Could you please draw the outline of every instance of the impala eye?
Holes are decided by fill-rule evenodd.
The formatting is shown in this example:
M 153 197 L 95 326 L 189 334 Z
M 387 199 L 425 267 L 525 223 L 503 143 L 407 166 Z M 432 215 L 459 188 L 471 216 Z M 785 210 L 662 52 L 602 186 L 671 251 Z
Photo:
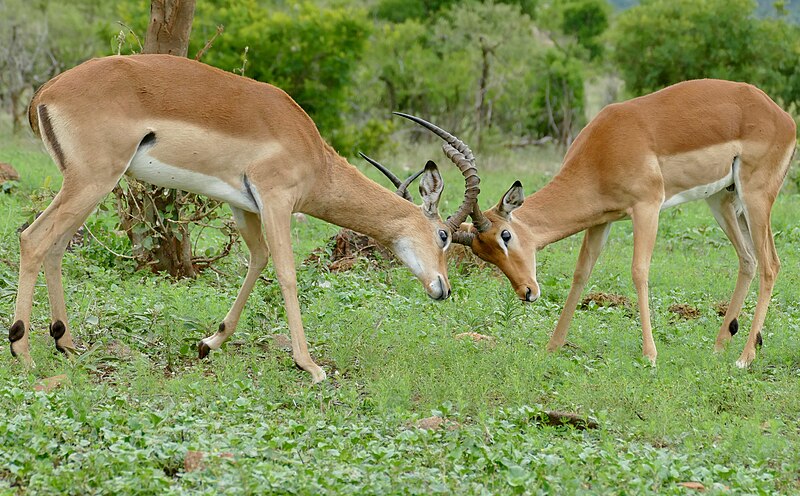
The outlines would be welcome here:
M 443 230 L 439 230 L 438 233 L 441 240 L 444 246 L 447 243 L 448 239 L 448 235 L 447 231 Z
M 503 230 L 501 233 L 501 238 L 505 244 L 507 246 L 512 237 L 511 233 L 507 230 Z

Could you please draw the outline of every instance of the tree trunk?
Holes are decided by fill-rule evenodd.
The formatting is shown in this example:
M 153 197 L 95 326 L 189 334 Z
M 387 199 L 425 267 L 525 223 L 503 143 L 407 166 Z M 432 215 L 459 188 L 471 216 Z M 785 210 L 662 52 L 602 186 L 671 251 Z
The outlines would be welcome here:
M 143 53 L 152 53 L 169 54 L 183 57 L 187 56 L 192 23 L 195 9 L 195 0 L 151 0 L 150 20 L 144 46 Z
M 181 196 L 173 190 L 137 183 L 133 178 L 127 178 L 131 186 L 125 191 L 118 187 L 115 191 L 120 222 L 131 242 L 134 255 L 140 267 L 146 267 L 155 272 L 166 272 L 175 277 L 196 277 L 196 271 L 192 261 L 191 241 L 186 224 L 181 222 L 171 222 L 181 220 Z M 142 53 L 161 53 L 185 57 L 188 52 L 189 39 L 195 7 L 195 0 L 152 0 L 149 25 Z

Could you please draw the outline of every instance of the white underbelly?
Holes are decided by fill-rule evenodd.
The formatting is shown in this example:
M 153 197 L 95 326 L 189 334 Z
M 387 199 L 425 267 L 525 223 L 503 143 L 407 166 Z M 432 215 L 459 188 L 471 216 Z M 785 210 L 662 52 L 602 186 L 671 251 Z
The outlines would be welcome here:
M 147 153 L 150 148 L 140 148 L 134 155 L 126 172 L 139 180 L 158 186 L 177 189 L 203 195 L 217 200 L 226 202 L 235 207 L 251 212 L 258 213 L 258 208 L 253 199 L 243 184 L 238 188 L 219 178 L 161 162 Z
M 733 168 L 725 177 L 711 183 L 696 186 L 687 190 L 678 193 L 665 200 L 661 206 L 661 210 L 677 205 L 695 200 L 704 199 L 709 197 L 727 187 L 733 184 Z

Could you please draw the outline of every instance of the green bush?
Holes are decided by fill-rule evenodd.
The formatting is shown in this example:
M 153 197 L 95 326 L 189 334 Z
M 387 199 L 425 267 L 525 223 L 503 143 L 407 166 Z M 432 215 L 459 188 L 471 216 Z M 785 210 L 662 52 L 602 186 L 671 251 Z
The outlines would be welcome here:
M 225 29 L 203 56 L 202 61 L 225 70 L 241 73 L 248 77 L 275 85 L 288 93 L 313 119 L 322 133 L 334 147 L 349 153 L 360 143 L 353 127 L 345 121 L 349 110 L 350 92 L 356 88 L 352 73 L 359 63 L 371 28 L 364 9 L 345 7 L 321 7 L 309 2 L 288 2 L 280 7 L 268 7 L 255 0 L 209 0 L 197 3 L 188 56 L 194 57 L 214 35 L 220 25 Z M 148 1 L 134 0 L 118 4 L 118 12 L 124 22 L 140 35 L 146 31 Z M 138 51 L 136 42 L 129 36 L 124 51 Z
M 771 95 L 788 103 L 797 101 L 799 92 L 795 66 L 800 48 L 797 26 L 780 19 L 759 20 L 755 15 L 757 4 L 752 0 L 648 0 L 620 15 L 611 33 L 611 39 L 614 47 L 613 56 L 630 91 L 636 94 L 647 93 L 683 80 L 709 77 L 745 81 L 758 85 Z

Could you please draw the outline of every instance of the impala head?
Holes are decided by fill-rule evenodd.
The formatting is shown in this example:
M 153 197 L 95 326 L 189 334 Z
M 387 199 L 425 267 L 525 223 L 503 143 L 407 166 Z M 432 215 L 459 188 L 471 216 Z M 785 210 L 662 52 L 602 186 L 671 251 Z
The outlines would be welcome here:
M 429 160 L 424 169 L 402 182 L 384 166 L 363 154 L 360 155 L 387 176 L 397 188 L 397 194 L 409 201 L 414 202 L 407 188 L 417 177 L 421 176 L 419 190 L 423 200 L 421 208 L 424 220 L 406 218 L 399 228 L 400 234 L 391 248 L 395 254 L 420 280 L 431 298 L 439 300 L 447 298 L 450 294 L 450 286 L 447 277 L 447 264 L 445 252 L 453 239 L 454 233 L 458 233 L 461 224 L 473 209 L 478 195 L 480 182 L 472 153 L 468 146 L 460 140 L 446 131 L 418 117 L 395 112 L 396 114 L 418 123 L 446 141 L 443 147 L 446 155 L 461 171 L 465 178 L 466 188 L 464 200 L 454 215 L 442 221 L 438 211 L 438 204 L 443 187 L 443 181 L 435 163 Z
M 419 191 L 422 198 L 421 216 L 403 216 L 394 229 L 396 235 L 392 243 L 386 243 L 392 251 L 412 272 L 422 283 L 429 296 L 436 300 L 446 299 L 450 294 L 445 253 L 451 242 L 451 232 L 439 215 L 438 206 L 444 184 L 436 164 L 429 160 L 423 170 L 412 175 L 402 182 L 392 173 L 381 164 L 362 153 L 362 157 L 383 172 L 397 186 L 397 194 L 413 204 L 413 199 L 407 187 L 420 175 Z
M 474 223 L 454 235 L 454 242 L 468 245 L 479 258 L 496 266 L 506 275 L 519 298 L 525 302 L 534 302 L 540 295 L 540 289 L 536 280 L 536 247 L 529 230 L 514 217 L 513 212 L 523 204 L 524 194 L 521 183 L 517 180 L 492 209 L 482 212 L 476 207 L 472 215 Z

